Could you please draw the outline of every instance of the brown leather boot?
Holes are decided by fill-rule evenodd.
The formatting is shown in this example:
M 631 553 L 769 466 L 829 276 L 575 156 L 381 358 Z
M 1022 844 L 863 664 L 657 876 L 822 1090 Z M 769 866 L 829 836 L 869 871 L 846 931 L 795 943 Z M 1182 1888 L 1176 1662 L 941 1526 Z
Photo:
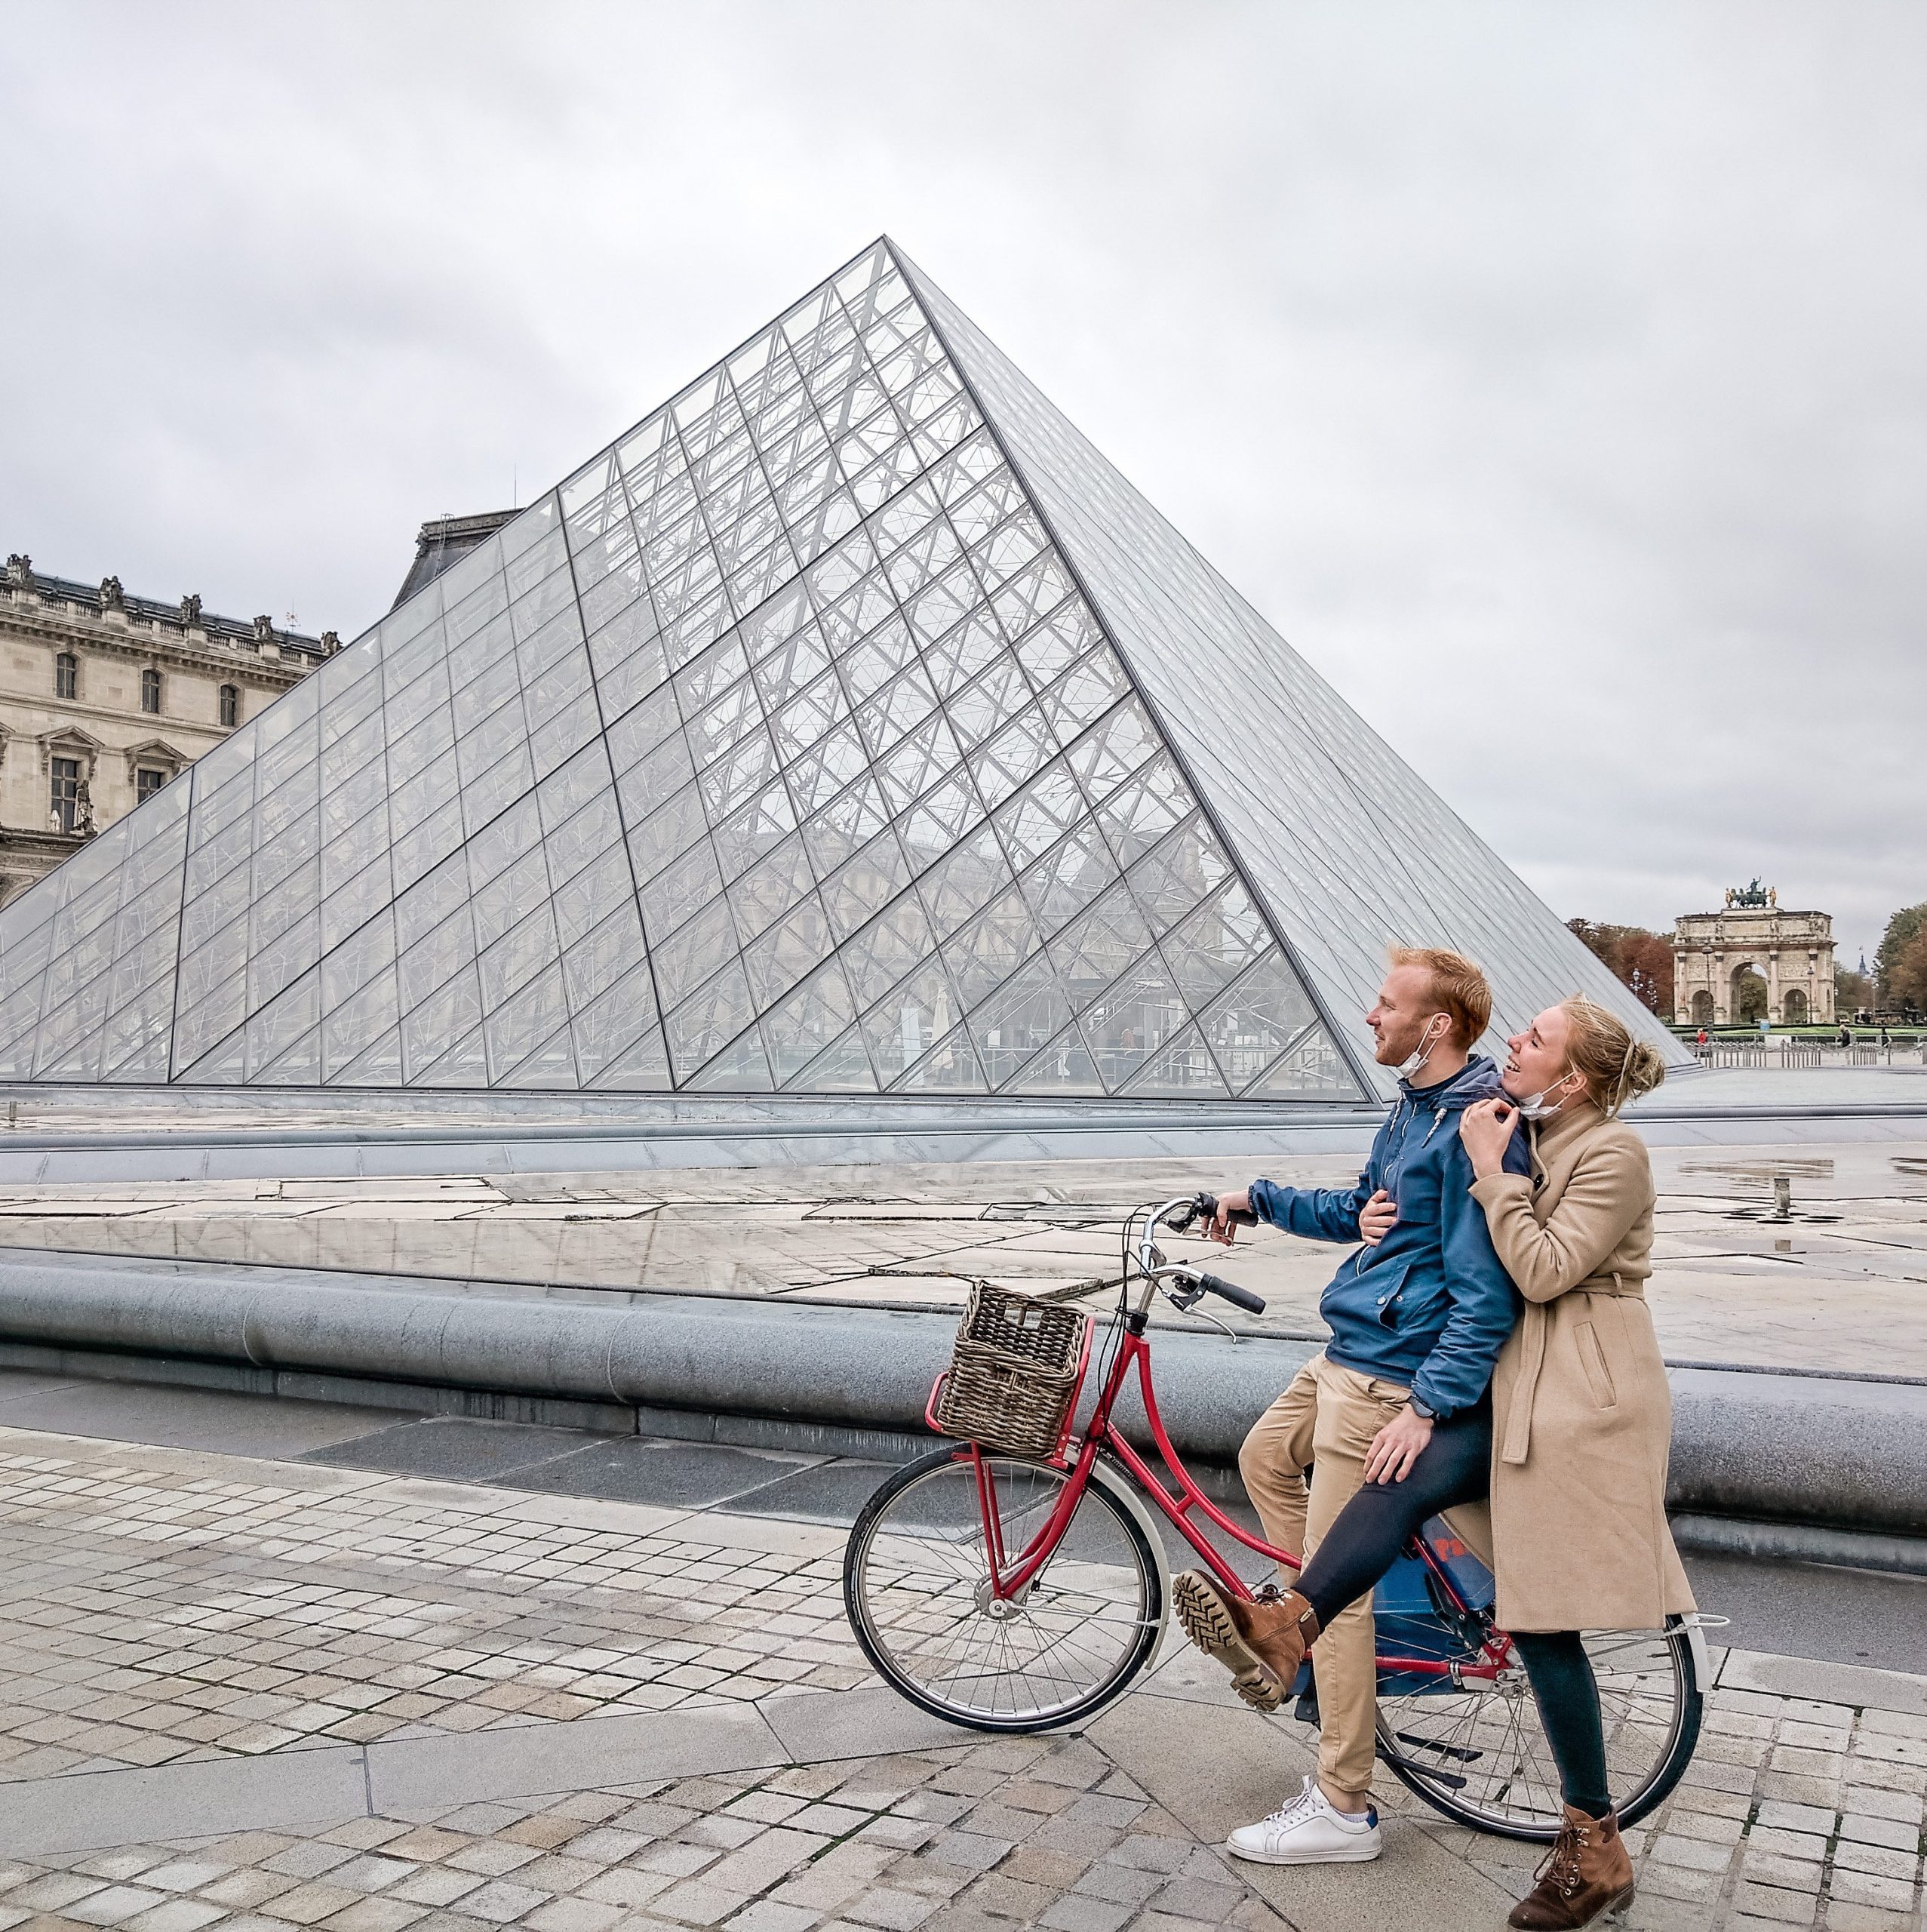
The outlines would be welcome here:
M 1616 1812 L 1597 1820 L 1568 1804 L 1561 1832 L 1539 1871 L 1538 1885 L 1509 1915 L 1507 1925 L 1522 1932 L 1569 1932 L 1589 1925 L 1599 1916 L 1630 1906 L 1634 1894 L 1634 1871 L 1618 1829 Z
M 1173 1580 L 1173 1601 L 1179 1620 L 1191 1642 L 1230 1669 L 1238 1696 L 1261 1712 L 1275 1712 L 1288 1694 L 1306 1651 L 1319 1633 L 1319 1620 L 1308 1601 L 1297 1592 L 1267 1586 L 1252 1601 L 1230 1595 L 1203 1573 L 1188 1570 Z

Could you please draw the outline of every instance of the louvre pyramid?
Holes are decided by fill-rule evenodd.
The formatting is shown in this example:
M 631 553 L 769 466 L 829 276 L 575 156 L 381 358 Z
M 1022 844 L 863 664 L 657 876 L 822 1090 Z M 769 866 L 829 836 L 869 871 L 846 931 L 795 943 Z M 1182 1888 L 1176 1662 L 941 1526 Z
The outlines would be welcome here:
M 1492 970 L 1503 1026 L 1580 985 L 1673 1045 L 1597 963 L 898 250 L 881 241 L 0 914 L 0 1080 L 236 1086 L 1364 1100 L 1386 1079 L 1351 1041 L 1390 939 L 1458 945 Z M 1237 693 L 1238 736 L 1225 740 L 1225 690 Z

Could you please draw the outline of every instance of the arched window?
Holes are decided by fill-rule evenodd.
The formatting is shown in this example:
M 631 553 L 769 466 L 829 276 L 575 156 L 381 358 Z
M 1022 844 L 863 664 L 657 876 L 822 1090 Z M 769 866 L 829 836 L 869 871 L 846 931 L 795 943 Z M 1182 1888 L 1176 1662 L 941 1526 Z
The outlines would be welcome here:
M 143 671 L 141 679 L 141 709 L 146 713 L 158 715 L 161 709 L 162 679 L 161 672 L 157 669 L 149 668 Z
M 223 727 L 234 728 L 240 721 L 240 694 L 237 686 L 226 683 L 219 688 L 219 722 Z
M 61 652 L 55 660 L 57 697 L 66 700 L 76 699 L 78 695 L 78 658 L 73 653 Z

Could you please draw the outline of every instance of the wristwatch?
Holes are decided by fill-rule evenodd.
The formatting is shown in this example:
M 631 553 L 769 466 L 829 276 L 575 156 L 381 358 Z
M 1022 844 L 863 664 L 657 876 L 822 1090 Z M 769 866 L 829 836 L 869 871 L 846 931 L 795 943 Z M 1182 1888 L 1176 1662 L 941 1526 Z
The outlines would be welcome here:
M 1408 1396 L 1408 1405 L 1412 1413 L 1421 1420 L 1434 1423 L 1439 1419 L 1437 1412 L 1415 1393 Z

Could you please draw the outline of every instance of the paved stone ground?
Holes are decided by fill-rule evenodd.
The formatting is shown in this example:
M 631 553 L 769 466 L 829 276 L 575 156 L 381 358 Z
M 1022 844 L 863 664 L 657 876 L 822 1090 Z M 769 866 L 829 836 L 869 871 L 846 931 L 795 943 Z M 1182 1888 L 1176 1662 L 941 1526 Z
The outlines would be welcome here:
M 1188 1651 L 1169 1651 L 1151 1680 L 1077 1737 L 974 1741 L 918 1718 L 868 1680 L 840 1616 L 837 1529 L 789 1521 L 553 1497 L 91 1438 L 0 1429 L 0 1927 L 353 1932 L 470 1932 L 515 1924 L 547 1932 L 723 1925 L 749 1932 L 838 1927 L 1108 1927 L 1493 1926 L 1529 1881 L 1535 1850 L 1462 1832 L 1394 1788 L 1381 1794 L 1388 1850 L 1376 1866 L 1288 1872 L 1238 1866 L 1219 1850 L 1224 1832 L 1281 1798 L 1311 1767 L 1305 1733 L 1244 1712 Z M 1815 1926 L 1851 1932 L 1916 1926 L 1927 1768 L 1927 1678 L 1727 1653 L 1687 1781 L 1633 1839 L 1642 1864 L 1634 1927 Z M 681 1761 L 638 1777 L 636 1764 L 681 1752 Z
M 877 1168 L 695 1168 L 665 1172 L 463 1176 L 0 1187 L 0 1244 L 423 1275 L 952 1306 L 980 1276 L 1034 1292 L 1103 1297 L 1115 1279 L 1120 1217 L 1132 1205 L 1248 1178 L 1252 1162 L 1116 1159 Z M 1867 1145 L 1655 1149 L 1661 1195 L 1651 1306 L 1669 1358 L 1882 1372 L 1927 1356 L 1927 1139 Z M 1262 1229 L 1237 1251 L 1233 1272 L 1271 1303 L 1256 1330 L 1322 1337 L 1317 1301 L 1336 1258 L 1332 1247 Z M 1275 1177 L 1312 1185 L 1349 1182 L 1356 1159 L 1329 1155 L 1266 1160 Z M 1769 1221 L 1775 1175 L 1792 1180 L 1793 1218 Z

